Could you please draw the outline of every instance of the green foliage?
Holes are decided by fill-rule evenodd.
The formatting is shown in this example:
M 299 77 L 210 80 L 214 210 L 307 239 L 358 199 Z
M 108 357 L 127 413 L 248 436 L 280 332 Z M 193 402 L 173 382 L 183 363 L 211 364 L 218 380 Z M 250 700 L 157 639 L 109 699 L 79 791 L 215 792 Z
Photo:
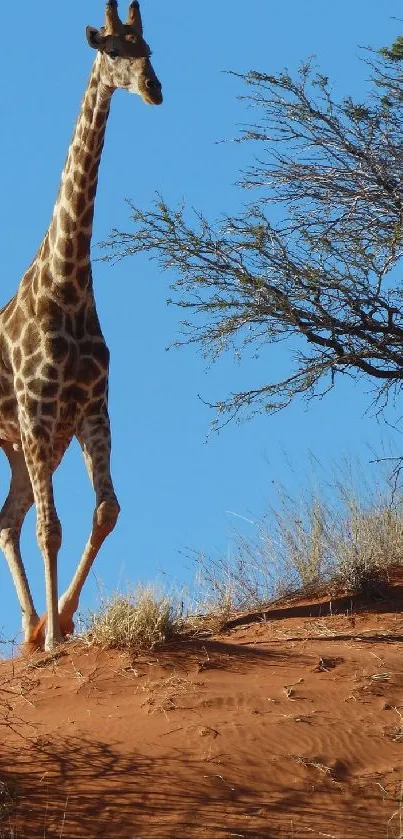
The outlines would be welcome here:
M 379 50 L 380 54 L 388 59 L 392 61 L 398 62 L 403 60 L 403 36 L 399 36 L 395 41 L 390 48 L 386 47 Z

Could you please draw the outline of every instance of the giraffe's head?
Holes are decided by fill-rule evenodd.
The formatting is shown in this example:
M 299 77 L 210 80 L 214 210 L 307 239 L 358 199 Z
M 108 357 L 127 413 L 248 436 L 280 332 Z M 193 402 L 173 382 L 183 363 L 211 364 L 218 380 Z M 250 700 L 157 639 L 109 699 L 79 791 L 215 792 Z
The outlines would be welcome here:
M 158 105 L 162 103 L 162 88 L 150 61 L 151 50 L 143 37 L 143 29 L 139 3 L 135 0 L 130 4 L 127 22 L 122 24 L 117 9 L 117 0 L 108 0 L 106 7 L 105 20 L 105 25 L 99 30 L 93 27 L 87 27 L 87 39 L 90 46 L 98 51 L 100 55 L 101 77 L 105 85 L 114 89 L 121 88 L 139 94 L 146 103 Z

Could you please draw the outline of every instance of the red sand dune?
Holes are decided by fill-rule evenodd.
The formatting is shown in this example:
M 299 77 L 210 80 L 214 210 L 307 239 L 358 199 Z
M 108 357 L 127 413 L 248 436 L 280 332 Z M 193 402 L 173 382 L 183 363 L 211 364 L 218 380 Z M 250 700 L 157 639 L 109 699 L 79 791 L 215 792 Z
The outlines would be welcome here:
M 0 836 L 27 839 L 54 837 L 113 837 L 117 839 L 230 839 L 310 839 L 323 836 L 341 839 L 378 839 L 398 837 L 403 818 L 403 619 L 401 611 L 402 588 L 398 580 L 389 599 L 375 609 L 328 616 L 326 599 L 295 602 L 267 613 L 266 621 L 246 616 L 217 637 L 181 642 L 148 655 L 107 652 L 68 643 L 53 656 L 44 653 L 1 663 L 0 705 L 4 707 L 0 761 L 0 780 L 19 793 L 16 811 L 0 824 Z

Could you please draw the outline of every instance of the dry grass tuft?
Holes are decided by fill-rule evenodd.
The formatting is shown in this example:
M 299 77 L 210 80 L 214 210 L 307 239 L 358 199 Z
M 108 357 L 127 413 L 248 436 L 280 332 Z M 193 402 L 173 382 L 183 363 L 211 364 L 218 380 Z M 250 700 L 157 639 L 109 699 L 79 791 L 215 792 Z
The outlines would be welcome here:
M 181 611 L 172 598 L 165 594 L 158 593 L 152 586 L 137 588 L 134 593 L 125 596 L 119 594 L 102 603 L 100 610 L 90 615 L 87 631 L 83 634 L 84 638 L 92 644 L 98 645 L 104 648 L 137 648 L 149 650 L 160 644 L 172 639 L 180 633 L 183 625 Z

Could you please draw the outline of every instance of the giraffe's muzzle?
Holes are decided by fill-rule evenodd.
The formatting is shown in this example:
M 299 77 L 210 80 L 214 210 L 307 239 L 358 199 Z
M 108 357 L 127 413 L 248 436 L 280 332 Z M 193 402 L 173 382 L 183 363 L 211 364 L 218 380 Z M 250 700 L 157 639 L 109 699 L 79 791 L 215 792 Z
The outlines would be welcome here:
M 142 93 L 145 99 L 149 104 L 156 105 L 160 105 L 163 101 L 162 88 L 161 84 L 158 79 L 153 77 L 150 77 L 145 79 Z

